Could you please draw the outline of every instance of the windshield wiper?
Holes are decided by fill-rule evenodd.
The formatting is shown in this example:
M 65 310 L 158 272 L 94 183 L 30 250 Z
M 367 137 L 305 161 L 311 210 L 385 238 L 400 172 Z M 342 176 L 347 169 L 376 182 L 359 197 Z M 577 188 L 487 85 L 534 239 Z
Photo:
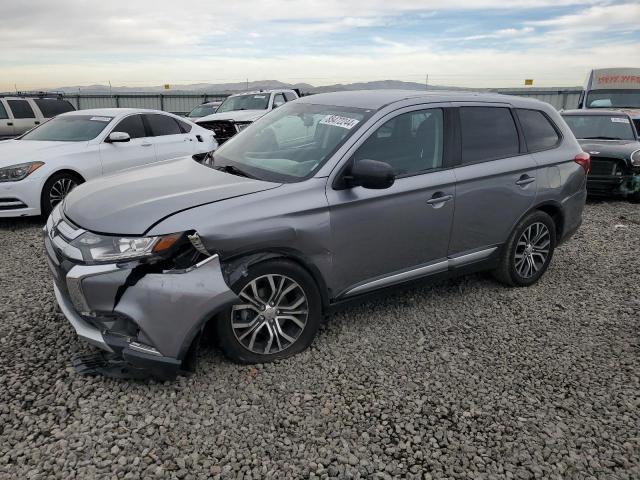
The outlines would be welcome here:
M 595 137 L 585 137 L 582 139 L 594 139 L 611 140 L 623 140 L 622 138 L 616 137 L 597 136 Z
M 235 166 L 231 165 L 222 165 L 224 166 L 219 166 L 213 167 L 217 170 L 221 171 L 238 176 L 243 176 L 243 177 L 255 179 L 256 178 L 252 176 L 245 171 Z

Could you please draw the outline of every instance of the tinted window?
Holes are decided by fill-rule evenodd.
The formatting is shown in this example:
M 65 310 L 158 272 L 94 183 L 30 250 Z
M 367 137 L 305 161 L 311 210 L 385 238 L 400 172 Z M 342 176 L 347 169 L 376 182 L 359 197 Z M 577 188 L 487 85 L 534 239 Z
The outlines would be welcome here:
M 554 147 L 559 141 L 559 136 L 555 129 L 546 116 L 542 112 L 534 110 L 518 109 L 517 113 L 524 135 L 527 146 L 530 152 L 540 151 Z
M 462 145 L 462 163 L 467 164 L 512 156 L 519 154 L 519 142 L 517 130 L 510 109 L 498 107 L 460 107 L 460 114 Z
M 95 138 L 112 121 L 113 117 L 96 116 L 86 115 L 62 115 L 47 121 L 19 138 L 25 140 L 50 141 L 87 141 Z
M 276 94 L 274 97 L 273 104 L 273 109 L 282 105 L 286 102 L 284 98 L 283 94 Z
M 6 110 L 3 104 L 0 101 L 0 119 L 8 119 L 8 115 Z
M 289 92 L 284 92 L 285 97 L 287 102 L 295 100 L 297 98 L 293 93 Z
M 355 155 L 356 161 L 360 159 L 371 159 L 385 162 L 391 165 L 396 175 L 412 174 L 431 169 L 442 167 L 443 163 L 443 112 L 439 109 L 431 109 L 402 114 L 388 121 L 376 130 L 359 148 Z
M 34 101 L 42 113 L 45 118 L 51 118 L 59 114 L 64 113 L 75 110 L 73 106 L 69 102 L 65 100 L 51 99 L 35 99 Z
M 147 136 L 142 118 L 142 115 L 132 115 L 122 120 L 112 131 L 123 132 L 128 133 L 131 139 L 145 137 Z
M 192 125 L 191 125 L 186 122 L 179 120 L 175 120 L 177 121 L 182 132 L 183 133 L 188 133 L 191 131 L 192 127 Z
M 26 100 L 7 100 L 7 102 L 14 115 L 14 118 L 19 119 L 32 118 L 36 118 L 32 108 Z
M 176 120 L 171 117 L 165 115 L 156 114 L 146 115 L 148 121 L 151 128 L 152 136 L 161 136 L 178 134 L 182 133 L 178 124 Z

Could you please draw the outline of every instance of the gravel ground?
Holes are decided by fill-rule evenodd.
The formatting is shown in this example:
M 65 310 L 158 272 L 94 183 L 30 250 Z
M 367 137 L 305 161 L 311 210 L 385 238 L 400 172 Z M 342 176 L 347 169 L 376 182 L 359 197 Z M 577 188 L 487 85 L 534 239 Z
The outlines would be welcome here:
M 87 349 L 56 309 L 39 236 L 41 223 L 33 221 L 4 221 L 0 223 L 0 323 L 0 479 L 71 478 L 411 478 L 571 478 L 640 479 L 640 207 L 623 202 L 589 203 L 583 227 L 570 243 L 557 251 L 550 270 L 538 285 L 527 289 L 506 289 L 482 274 L 444 284 L 415 288 L 333 314 L 311 349 L 289 360 L 253 368 L 230 363 L 211 347 L 204 350 L 197 375 L 165 384 L 77 376 L 69 366 L 70 355 Z

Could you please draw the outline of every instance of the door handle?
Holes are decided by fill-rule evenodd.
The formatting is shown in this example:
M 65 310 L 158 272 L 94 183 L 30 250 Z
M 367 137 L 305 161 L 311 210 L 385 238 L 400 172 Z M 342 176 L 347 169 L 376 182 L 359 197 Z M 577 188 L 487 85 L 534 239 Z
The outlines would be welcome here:
M 152 146 L 152 143 L 141 143 L 141 146 L 146 147 Z
M 41 123 L 38 121 L 33 121 L 35 122 L 33 123 L 37 125 Z
M 535 181 L 535 177 L 532 177 L 525 174 L 520 177 L 520 179 L 515 182 L 517 185 L 521 186 L 525 186 Z
M 9 126 L 13 126 L 13 122 L 7 122 L 8 127 Z
M 453 198 L 453 195 L 449 194 L 445 194 L 442 192 L 436 192 L 426 203 L 435 207 L 436 208 L 442 205 Z

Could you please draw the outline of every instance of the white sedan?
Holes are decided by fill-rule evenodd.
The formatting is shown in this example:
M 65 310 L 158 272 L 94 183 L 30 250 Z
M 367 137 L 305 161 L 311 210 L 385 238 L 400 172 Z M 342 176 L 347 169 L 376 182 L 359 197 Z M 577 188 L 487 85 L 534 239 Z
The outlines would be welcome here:
M 0 141 L 0 217 L 17 217 L 42 214 L 46 216 L 76 185 L 96 177 L 181 156 L 205 154 L 216 149 L 217 145 L 213 132 L 175 115 L 160 111 L 139 109 L 113 108 L 74 111 L 59 115 L 16 139 Z

